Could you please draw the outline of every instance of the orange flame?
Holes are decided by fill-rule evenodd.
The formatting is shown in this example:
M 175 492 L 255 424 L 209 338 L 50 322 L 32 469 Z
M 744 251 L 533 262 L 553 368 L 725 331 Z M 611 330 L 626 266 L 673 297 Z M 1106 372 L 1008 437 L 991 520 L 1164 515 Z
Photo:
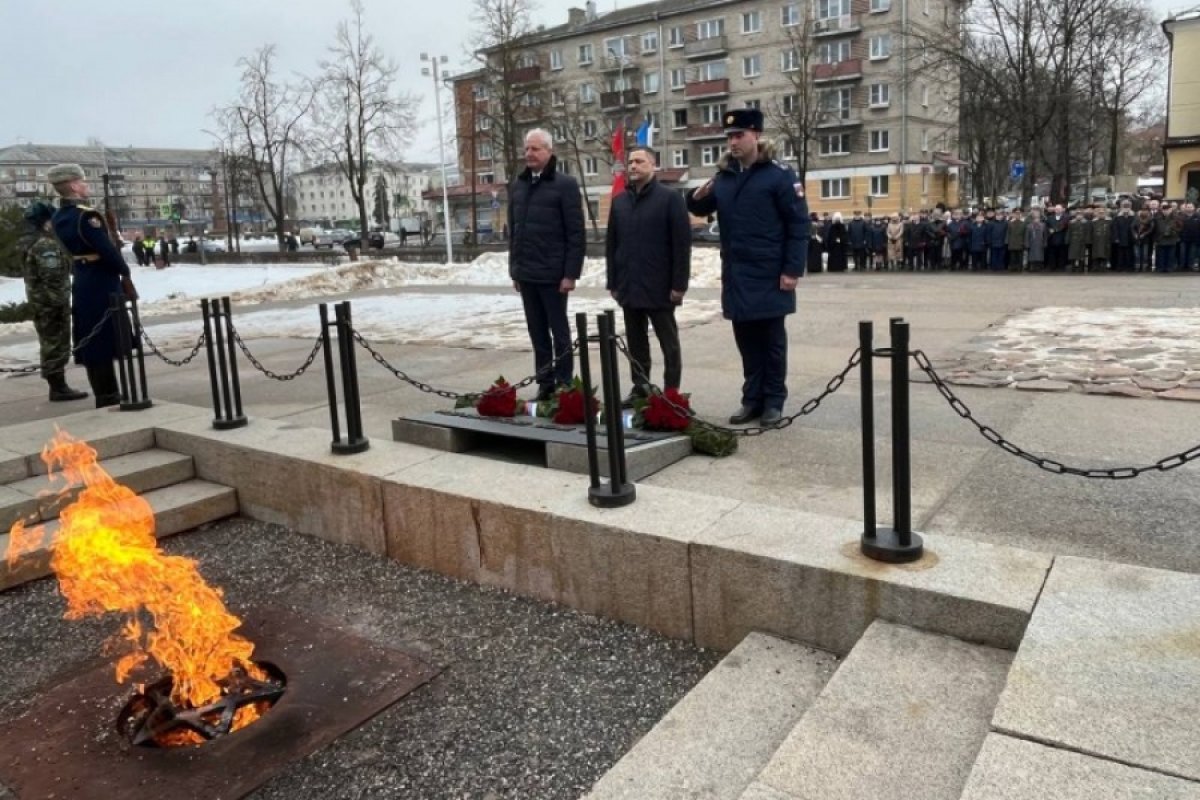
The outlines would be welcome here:
M 113 480 L 96 462 L 96 450 L 60 430 L 41 453 L 52 478 L 57 468 L 68 483 L 63 495 L 82 485 L 78 498 L 60 513 L 60 528 L 53 542 L 51 563 L 68 604 L 67 619 L 116 611 L 131 615 L 120 633 L 133 649 L 117 663 L 116 680 L 123 683 L 132 671 L 150 657 L 173 675 L 172 701 L 180 706 L 199 707 L 217 699 L 222 691 L 218 682 L 239 665 L 257 678 L 264 675 L 251 661 L 254 643 L 234 633 L 242 622 L 225 608 L 220 590 L 205 584 L 193 559 L 163 554 L 154 535 L 154 513 L 147 502 Z M 10 562 L 42 535 L 41 526 L 28 531 L 18 522 L 10 533 Z

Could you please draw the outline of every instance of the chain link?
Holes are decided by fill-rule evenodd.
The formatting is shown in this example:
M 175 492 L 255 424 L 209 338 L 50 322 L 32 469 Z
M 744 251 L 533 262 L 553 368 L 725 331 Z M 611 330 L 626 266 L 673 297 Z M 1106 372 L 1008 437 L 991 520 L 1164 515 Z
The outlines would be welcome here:
M 451 400 L 472 399 L 488 394 L 492 389 L 473 392 L 459 392 L 438 388 L 411 377 L 402 370 L 395 367 L 357 330 L 352 329 L 352 335 L 355 341 L 368 352 L 375 361 L 402 381 L 423 392 Z M 578 348 L 578 341 L 573 341 L 570 349 L 559 353 L 542 372 L 552 372 L 559 361 L 574 353 Z M 510 389 L 518 390 L 530 386 L 539 379 L 536 372 L 509 386 Z
M 199 335 L 189 354 L 180 360 L 173 359 L 165 355 L 155 344 L 147 333 L 143 326 L 140 331 L 142 338 L 149 347 L 151 352 L 156 356 L 171 366 L 178 367 L 186 366 L 196 357 L 206 340 L 206 334 L 202 331 Z
M 302 375 L 313 363 L 323 344 L 322 336 L 318 335 L 315 340 L 312 349 L 300 367 L 293 372 L 284 374 L 276 373 L 264 366 L 251 352 L 231 321 L 231 333 L 234 341 L 242 352 L 253 366 L 269 378 L 278 381 L 291 381 Z
M 692 423 L 704 429 L 736 436 L 749 437 L 758 436 L 770 431 L 783 429 L 789 426 L 797 419 L 815 412 L 826 398 L 836 392 L 841 388 L 850 372 L 861 363 L 861 349 L 856 349 L 851 355 L 846 366 L 829 380 L 822 392 L 805 402 L 797 413 L 782 417 L 776 424 L 733 428 L 710 423 L 698 417 L 694 411 L 679 405 L 667 399 L 660 388 L 653 384 L 649 384 L 650 389 L 661 396 L 663 401 L 675 411 L 691 419 Z M 623 337 L 616 336 L 617 347 L 636 371 L 644 375 L 648 372 L 631 354 Z
M 72 347 L 71 352 L 76 353 L 86 346 L 95 337 L 101 332 L 106 324 L 110 321 L 112 313 L 112 309 L 108 307 L 100 320 L 86 336 L 81 339 Z M 22 367 L 8 368 L 0 368 L 0 373 L 21 374 L 29 374 L 42 370 L 45 364 L 40 363 Z
M 1070 466 L 1053 459 L 1037 455 L 1009 441 L 991 427 L 978 421 L 971 410 L 953 391 L 932 365 L 927 355 L 922 350 L 914 350 L 909 354 L 958 415 L 973 424 L 984 438 L 1006 452 L 1029 462 L 1041 469 L 1052 474 L 1066 474 L 1085 478 L 1121 480 L 1135 478 L 1147 472 L 1172 470 L 1200 458 L 1200 444 L 1147 465 L 1106 468 L 1087 468 Z

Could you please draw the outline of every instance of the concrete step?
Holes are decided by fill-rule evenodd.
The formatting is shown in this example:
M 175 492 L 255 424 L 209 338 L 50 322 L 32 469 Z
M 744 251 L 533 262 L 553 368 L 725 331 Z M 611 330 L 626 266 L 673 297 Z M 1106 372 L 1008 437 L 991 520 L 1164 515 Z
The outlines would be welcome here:
M 194 528 L 205 523 L 236 514 L 239 510 L 235 489 L 204 481 L 194 479 L 145 492 L 142 496 L 150 505 L 155 515 L 156 535 L 161 538 Z M 44 524 L 41 543 L 13 564 L 0 558 L 0 591 L 50 574 L 51 545 L 59 528 L 57 519 Z M 0 553 L 7 552 L 10 538 L 7 529 L 0 537 Z
M 833 655 L 762 634 L 750 634 L 727 656 L 647 734 L 592 788 L 587 800 L 736 800 L 810 705 L 837 667 Z
M 1011 653 L 876 620 L 872 624 L 740 800 L 913 800 L 958 800 L 989 729 L 989 723 L 1012 659 Z
M 117 456 L 100 461 L 100 466 L 119 483 L 139 494 L 193 478 L 195 473 L 191 456 L 158 449 L 149 449 Z M 0 488 L 0 528 L 7 530 L 18 519 L 24 519 L 27 524 L 55 519 L 63 507 L 75 500 L 83 487 L 73 487 L 61 494 L 62 480 L 51 481 L 45 473 L 10 483 Z

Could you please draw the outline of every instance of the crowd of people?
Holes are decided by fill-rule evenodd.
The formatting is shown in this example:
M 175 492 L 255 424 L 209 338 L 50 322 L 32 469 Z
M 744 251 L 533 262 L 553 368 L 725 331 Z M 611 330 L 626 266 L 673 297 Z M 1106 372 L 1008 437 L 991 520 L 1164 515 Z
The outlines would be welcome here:
M 840 213 L 812 215 L 807 267 L 809 272 L 859 270 L 955 271 L 1152 272 L 1200 271 L 1200 217 L 1193 202 L 1179 204 L 1151 199 L 1135 212 L 1130 200 L 1123 200 L 1112 212 L 1102 203 L 1068 212 L 1060 205 L 1044 209 L 1015 210 L 991 209 L 969 212 L 941 207 L 907 215 L 866 215 L 856 210 L 848 221 Z

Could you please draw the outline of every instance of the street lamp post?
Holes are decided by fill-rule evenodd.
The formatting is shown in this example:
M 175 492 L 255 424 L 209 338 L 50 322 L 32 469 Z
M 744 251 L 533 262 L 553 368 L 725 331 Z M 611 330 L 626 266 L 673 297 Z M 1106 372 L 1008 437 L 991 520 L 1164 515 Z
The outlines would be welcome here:
M 453 264 L 452 236 L 448 195 L 448 186 L 445 163 L 442 117 L 440 98 L 440 87 L 439 64 L 445 64 L 448 60 L 445 55 L 438 56 L 427 53 L 421 53 L 420 58 L 422 62 L 428 62 L 430 67 L 422 67 L 422 75 L 432 76 L 435 90 L 435 104 L 442 183 L 443 207 L 447 262 Z

